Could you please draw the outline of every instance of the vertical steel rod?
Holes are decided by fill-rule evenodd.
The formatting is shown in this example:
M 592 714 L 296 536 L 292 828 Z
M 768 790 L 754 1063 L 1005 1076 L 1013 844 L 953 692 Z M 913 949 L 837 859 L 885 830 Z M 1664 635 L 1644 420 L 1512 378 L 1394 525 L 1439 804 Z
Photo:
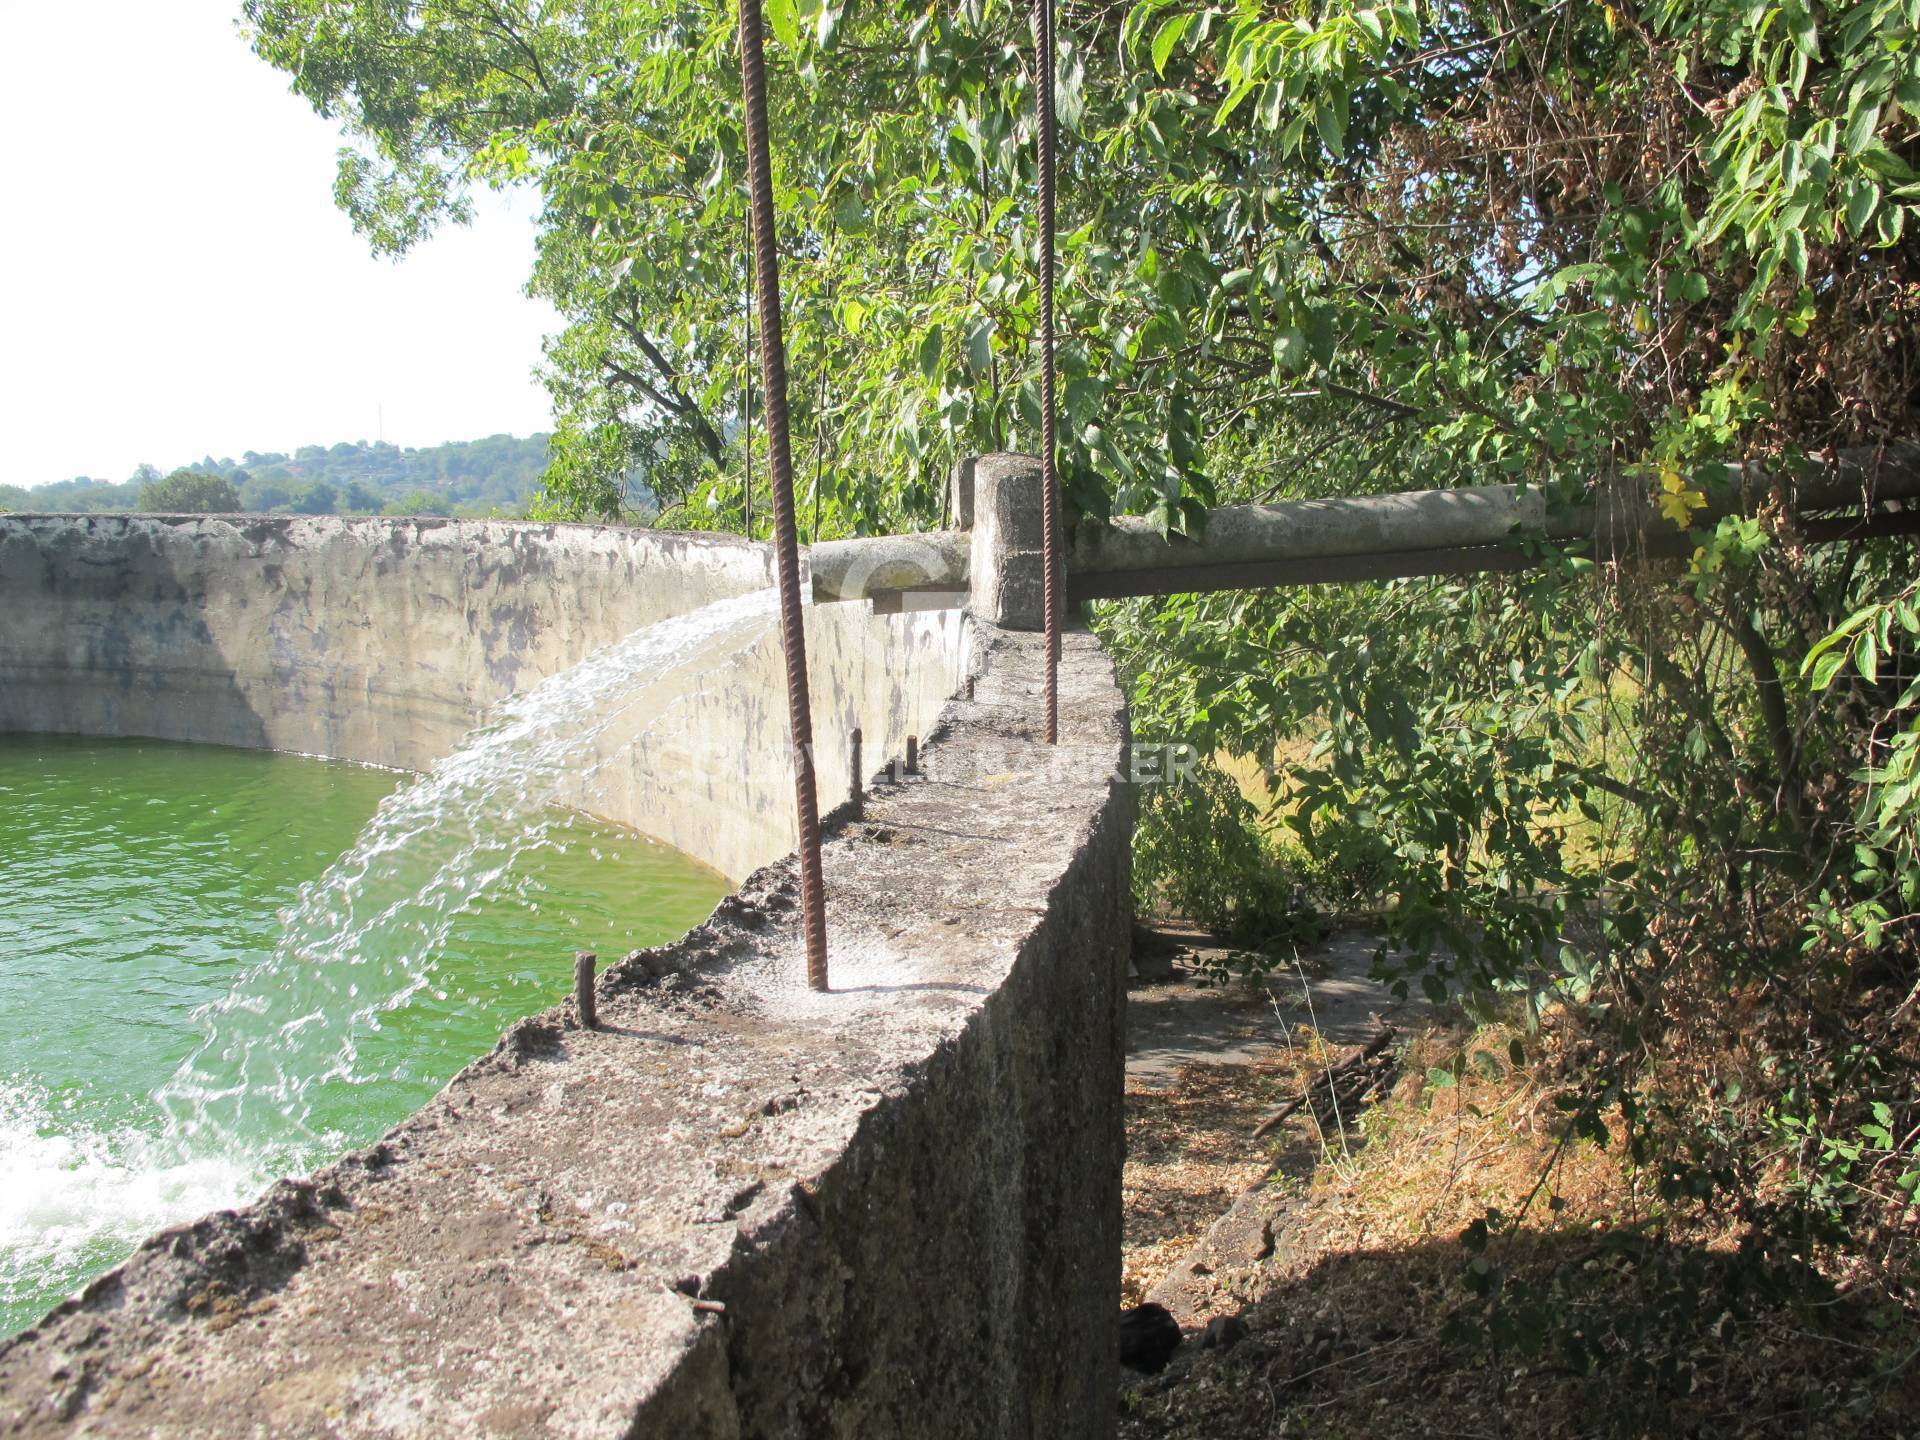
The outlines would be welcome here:
M 753 297 L 749 293 L 746 310 L 741 313 L 741 354 L 739 358 L 739 419 L 747 437 L 747 472 L 739 490 L 740 533 L 753 541 Z M 754 242 L 749 235 L 749 247 Z
M 1046 744 L 1058 743 L 1057 675 L 1060 650 L 1061 601 L 1059 496 L 1056 472 L 1055 321 L 1055 163 L 1056 157 L 1054 15 L 1053 0 L 1031 0 L 1036 47 L 1037 154 L 1041 363 L 1044 619 L 1046 659 L 1044 673 L 1044 728 Z
M 762 377 L 763 412 L 770 451 L 770 471 L 782 631 L 795 770 L 802 908 L 809 985 L 816 990 L 828 989 L 826 929 L 815 767 L 800 591 L 788 421 L 787 380 L 769 152 L 761 0 L 740 0 L 739 35 L 745 106 L 746 140 Z
M 753 537 L 752 501 L 753 497 L 753 396 L 752 387 L 753 327 L 753 279 L 749 276 L 743 325 L 742 415 L 744 434 L 743 533 L 750 541 Z

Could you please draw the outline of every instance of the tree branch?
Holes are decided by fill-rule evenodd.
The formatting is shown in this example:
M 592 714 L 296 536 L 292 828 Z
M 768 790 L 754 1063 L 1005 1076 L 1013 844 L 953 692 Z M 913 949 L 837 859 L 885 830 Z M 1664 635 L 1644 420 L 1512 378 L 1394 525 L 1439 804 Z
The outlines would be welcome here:
M 641 391 L 665 410 L 689 424 L 702 448 L 716 466 L 724 464 L 725 446 L 717 431 L 694 400 L 686 393 L 678 371 L 632 317 L 616 313 L 611 318 L 659 374 L 664 392 L 625 369 L 609 363 L 610 372 Z

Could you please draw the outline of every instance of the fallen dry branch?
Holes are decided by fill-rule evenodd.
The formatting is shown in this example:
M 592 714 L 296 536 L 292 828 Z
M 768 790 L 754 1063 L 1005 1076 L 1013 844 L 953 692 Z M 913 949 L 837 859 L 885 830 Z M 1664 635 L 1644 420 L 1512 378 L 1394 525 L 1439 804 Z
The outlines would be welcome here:
M 1316 1118 L 1325 1110 L 1329 1119 L 1333 1110 L 1343 1099 L 1348 1100 L 1372 1086 L 1375 1077 L 1368 1073 L 1361 1077 L 1362 1068 L 1381 1055 L 1397 1033 L 1392 1025 L 1386 1025 L 1358 1051 L 1327 1071 L 1301 1094 L 1262 1120 L 1252 1133 L 1255 1139 L 1263 1138 L 1295 1113 L 1319 1091 L 1325 1091 L 1326 1104 L 1316 1106 Z M 1369 1083 L 1359 1086 L 1350 1084 L 1357 1078 L 1363 1078 Z M 1353 1093 L 1344 1097 L 1339 1093 L 1343 1086 Z M 1322 1129 L 1327 1121 L 1321 1119 Z

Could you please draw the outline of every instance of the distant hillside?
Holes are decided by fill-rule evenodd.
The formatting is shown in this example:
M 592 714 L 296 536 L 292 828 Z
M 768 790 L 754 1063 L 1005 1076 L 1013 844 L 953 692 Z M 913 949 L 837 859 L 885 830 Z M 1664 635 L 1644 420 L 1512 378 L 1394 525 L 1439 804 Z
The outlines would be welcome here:
M 328 447 L 310 444 L 291 453 L 246 451 L 239 459 L 206 457 L 174 468 L 223 477 L 235 486 L 246 510 L 269 513 L 378 513 L 474 516 L 521 514 L 547 463 L 547 435 L 519 438 L 505 434 L 419 449 L 405 449 L 389 443 L 344 442 Z M 145 464 L 122 484 L 84 476 L 28 488 L 0 483 L 0 510 L 81 511 L 126 511 L 138 509 L 140 490 L 166 472 Z

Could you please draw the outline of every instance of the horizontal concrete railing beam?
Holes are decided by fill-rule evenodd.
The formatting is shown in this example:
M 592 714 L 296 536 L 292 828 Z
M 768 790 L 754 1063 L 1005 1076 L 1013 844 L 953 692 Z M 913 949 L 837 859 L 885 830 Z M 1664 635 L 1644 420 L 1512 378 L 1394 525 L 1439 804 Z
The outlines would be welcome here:
M 1500 485 L 1215 508 L 1199 540 L 1167 539 L 1137 516 L 1081 529 L 1068 550 L 1068 591 L 1072 600 L 1525 569 L 1539 558 L 1513 543 L 1532 534 L 1564 544 L 1585 539 L 1602 558 L 1689 554 L 1694 543 L 1653 505 L 1648 484 L 1638 477 L 1613 484 L 1593 504 L 1550 511 L 1544 491 L 1530 487 Z M 1915 513 L 1875 511 L 1876 502 L 1920 497 L 1920 445 L 1899 445 L 1882 452 L 1848 451 L 1818 470 L 1791 480 L 1756 465 L 1728 467 L 1727 484 L 1696 513 L 1694 523 L 1757 510 L 1779 495 L 1803 518 L 1802 530 L 1812 543 L 1915 531 Z
M 812 545 L 806 553 L 814 602 L 864 599 L 888 593 L 966 589 L 970 576 L 970 540 L 966 531 L 952 530 L 865 538 Z
M 1272 588 L 1421 577 L 1515 572 L 1535 567 L 1544 561 L 1541 551 L 1508 544 L 1373 553 L 1329 557 L 1217 563 L 1204 560 L 1145 569 L 1068 573 L 1068 599 L 1073 602 L 1156 594 L 1198 593 L 1228 589 Z M 1810 544 L 1920 534 L 1920 511 L 1908 510 L 1869 516 L 1802 520 L 1800 538 Z M 1631 553 L 1646 558 L 1677 558 L 1691 553 L 1696 546 L 1689 532 L 1644 536 Z M 1617 559 L 1622 552 L 1613 549 L 1607 557 Z
M 1515 542 L 1539 536 L 1560 544 L 1588 541 L 1596 558 L 1684 556 L 1694 545 L 1657 507 L 1644 473 L 1611 482 L 1587 505 L 1553 509 L 1538 487 L 1493 485 L 1214 508 L 1199 539 L 1166 538 L 1139 516 L 1082 526 L 1067 546 L 1067 588 L 1071 600 L 1518 570 L 1538 563 L 1539 554 Z M 1913 509 L 1887 510 L 1880 502 L 1920 499 L 1920 444 L 1905 443 L 1876 450 L 1845 451 L 1792 477 L 1756 465 L 1733 466 L 1693 518 L 1693 526 L 1781 502 L 1800 516 L 1800 534 L 1808 544 L 1915 533 L 1920 524 Z M 819 544 L 810 551 L 814 600 L 874 599 L 877 609 L 897 610 L 959 605 L 982 583 L 981 560 L 966 531 L 952 530 Z M 1021 457 L 991 457 L 1003 482 L 1017 470 Z

